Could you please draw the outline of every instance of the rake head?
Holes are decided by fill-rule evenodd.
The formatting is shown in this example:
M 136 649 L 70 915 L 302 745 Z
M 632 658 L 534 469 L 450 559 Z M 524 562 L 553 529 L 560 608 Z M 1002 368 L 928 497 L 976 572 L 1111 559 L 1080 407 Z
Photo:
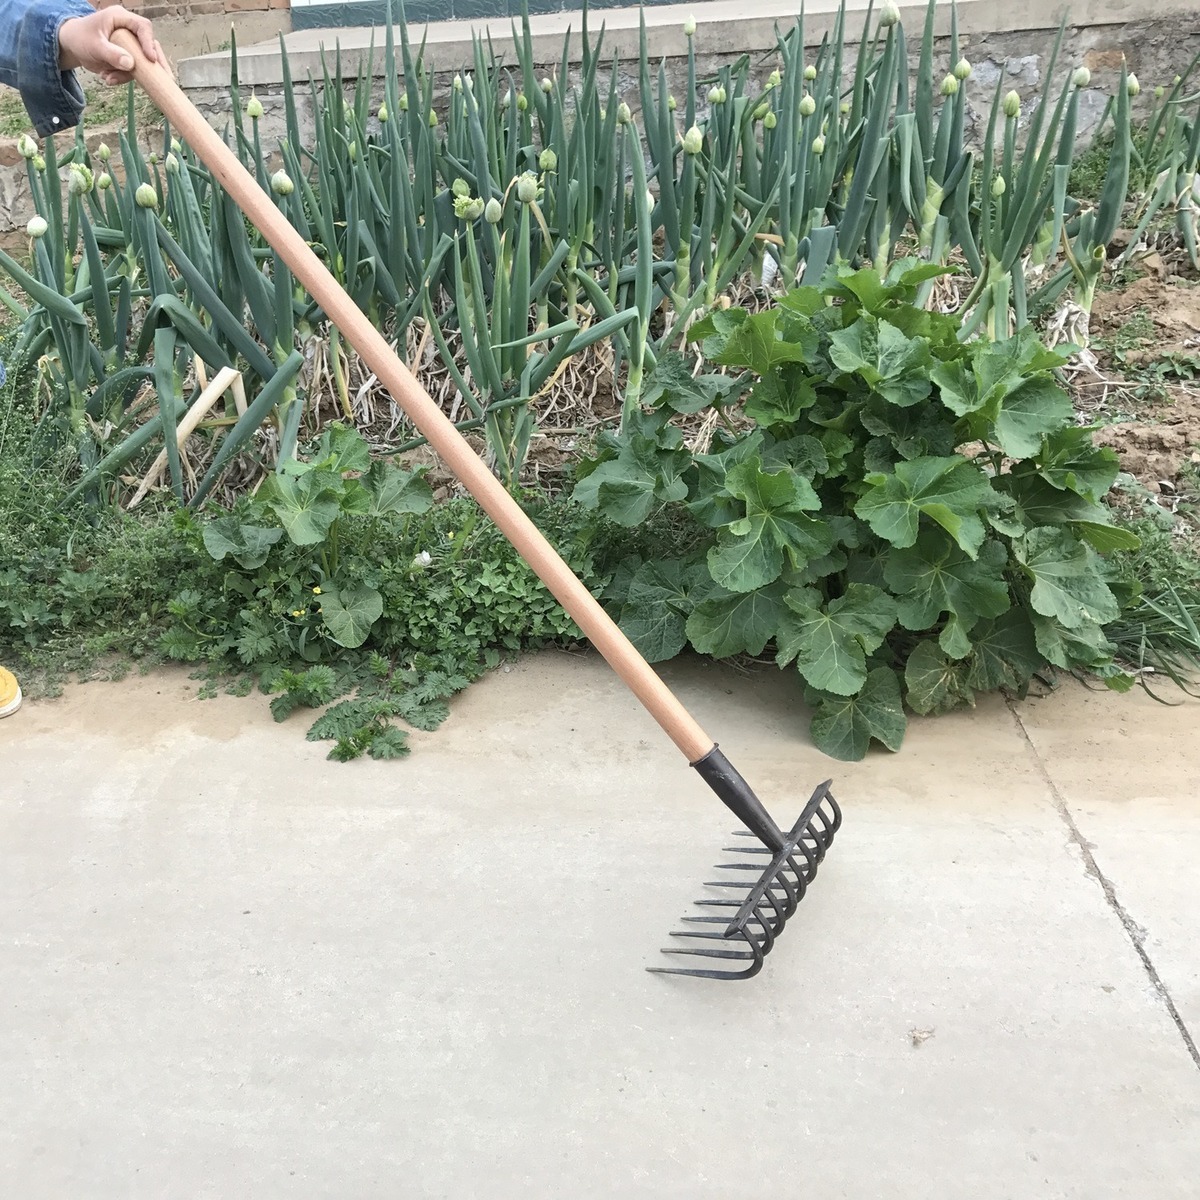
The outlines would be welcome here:
M 841 811 L 830 791 L 831 780 L 818 785 L 790 832 L 781 831 L 728 760 L 715 747 L 707 757 L 694 765 L 722 800 L 749 827 L 736 835 L 760 840 L 763 844 L 725 847 L 743 860 L 716 865 L 716 870 L 731 873 L 725 878 L 705 883 L 708 888 L 744 892 L 744 898 L 711 897 L 695 902 L 706 913 L 682 918 L 690 928 L 672 932 L 671 936 L 687 943 L 665 949 L 662 953 L 716 959 L 724 966 L 650 967 L 652 972 L 716 979 L 748 978 L 756 975 L 804 896 L 842 821 Z

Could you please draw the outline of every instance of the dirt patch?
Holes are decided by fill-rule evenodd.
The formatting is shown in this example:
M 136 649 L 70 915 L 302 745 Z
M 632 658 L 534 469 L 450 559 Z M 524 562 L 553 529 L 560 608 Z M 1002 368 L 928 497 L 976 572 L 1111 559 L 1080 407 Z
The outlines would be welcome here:
M 1123 469 L 1153 493 L 1177 494 L 1184 471 L 1200 463 L 1200 288 L 1169 272 L 1158 254 L 1150 254 L 1139 264 L 1146 273 L 1123 288 L 1098 294 L 1093 310 L 1092 335 L 1103 379 L 1087 388 L 1099 421 L 1115 411 L 1124 417 L 1096 432 L 1096 444 L 1115 448 Z
M 1174 351 L 1200 351 L 1200 288 L 1159 279 L 1156 272 L 1140 277 L 1123 290 L 1100 293 L 1096 297 L 1093 309 L 1093 319 L 1098 331 L 1118 332 L 1125 319 L 1143 308 L 1163 340 L 1150 350 L 1166 355 Z
M 1097 445 L 1113 447 L 1118 454 L 1122 470 L 1130 474 L 1151 491 L 1175 491 L 1184 467 L 1200 465 L 1200 397 L 1189 395 L 1178 389 L 1180 393 L 1173 408 L 1157 410 L 1155 421 L 1126 421 L 1107 426 L 1097 431 L 1094 438 Z

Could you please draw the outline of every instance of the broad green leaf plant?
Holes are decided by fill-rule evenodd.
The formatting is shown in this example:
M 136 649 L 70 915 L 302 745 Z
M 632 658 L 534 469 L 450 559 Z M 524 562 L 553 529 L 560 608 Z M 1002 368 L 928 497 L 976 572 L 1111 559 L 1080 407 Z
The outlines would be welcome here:
M 811 734 L 819 748 L 839 759 L 861 759 L 873 740 L 898 750 L 909 711 L 934 714 L 972 703 L 976 694 L 1003 687 L 1021 694 L 1036 674 L 1052 669 L 1092 671 L 1120 689 L 1132 682 L 1117 666 L 1104 628 L 1119 616 L 1123 591 L 1105 556 L 1137 547 L 1137 537 L 1111 523 L 1102 501 L 1118 474 L 1114 452 L 1094 447 L 1055 375 L 1069 351 L 1047 351 L 1028 330 L 1002 342 L 958 340 L 958 321 L 920 306 L 920 289 L 940 268 L 906 259 L 888 270 L 832 268 L 821 286 L 792 289 L 769 311 L 719 310 L 693 326 L 689 337 L 700 358 L 693 368 L 678 352 L 660 357 L 644 394 L 650 402 L 620 434 L 604 434 L 581 468 L 574 498 L 621 525 L 634 526 L 662 508 L 695 530 L 692 552 L 664 562 L 633 558 L 616 573 L 605 595 L 628 635 L 650 660 L 663 661 L 689 646 L 714 658 L 771 653 L 780 667 L 797 673 L 813 713 Z M 706 447 L 684 436 L 698 412 L 712 412 L 717 430 Z
M 344 571 L 340 556 L 340 536 L 343 520 L 355 517 L 376 518 L 425 513 L 433 505 L 432 491 L 422 475 L 370 457 L 366 442 L 356 431 L 335 423 L 324 431 L 312 460 L 289 459 L 281 473 L 269 477 L 254 498 L 239 512 L 222 515 L 205 524 L 203 531 L 204 546 L 217 562 L 229 555 L 246 571 L 262 567 L 274 545 L 284 536 L 296 547 L 314 547 L 317 551 L 316 572 L 307 584 L 320 600 L 316 610 L 317 621 L 304 623 L 297 633 L 296 651 L 304 657 L 310 637 L 325 638 L 345 648 L 361 647 L 384 610 L 381 592 Z

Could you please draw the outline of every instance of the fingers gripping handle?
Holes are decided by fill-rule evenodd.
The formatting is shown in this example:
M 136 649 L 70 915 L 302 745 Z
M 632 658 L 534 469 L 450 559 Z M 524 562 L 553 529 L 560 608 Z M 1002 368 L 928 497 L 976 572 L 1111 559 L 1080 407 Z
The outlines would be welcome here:
M 407 369 L 388 344 L 176 84 L 167 68 L 146 59 L 132 33 L 117 29 L 112 38 L 134 58 L 134 78 L 148 94 L 321 306 L 335 327 L 350 342 L 444 462 L 452 470 L 690 762 L 700 761 L 715 745 L 647 663 Z

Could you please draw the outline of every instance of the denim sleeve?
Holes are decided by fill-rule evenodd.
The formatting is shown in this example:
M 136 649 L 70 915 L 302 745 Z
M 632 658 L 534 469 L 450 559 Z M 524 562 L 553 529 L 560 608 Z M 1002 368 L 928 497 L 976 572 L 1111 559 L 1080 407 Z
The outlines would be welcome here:
M 96 10 L 85 0 L 13 0 L 3 6 L 3 19 L 0 23 L 0 83 L 17 88 L 38 135 L 46 136 L 77 124 L 84 105 L 84 95 L 73 73 L 59 69 L 58 31 L 62 23 L 71 18 L 89 15 Z

